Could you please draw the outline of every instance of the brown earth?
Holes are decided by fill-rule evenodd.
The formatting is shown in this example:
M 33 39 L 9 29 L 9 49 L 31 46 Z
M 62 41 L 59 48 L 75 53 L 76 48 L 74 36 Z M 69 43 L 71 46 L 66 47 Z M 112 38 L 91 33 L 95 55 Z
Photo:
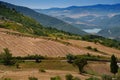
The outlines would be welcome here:
M 71 74 L 75 77 L 81 78 L 81 80 L 84 80 L 90 76 L 88 75 L 81 75 L 77 72 L 67 71 L 53 70 L 46 70 L 46 72 L 45 73 L 41 72 L 40 72 L 37 70 L 25 70 L 23 71 L 0 71 L 0 78 L 11 78 L 13 80 L 28 80 L 29 77 L 35 77 L 39 79 L 37 80 L 50 80 L 51 77 L 59 76 L 63 79 L 61 80 L 65 80 L 65 75 L 70 74 Z
M 16 32 L 5 29 L 0 28 L 0 52 L 4 51 L 3 50 L 3 48 L 8 48 L 14 56 L 25 56 L 29 54 L 30 55 L 39 54 L 43 56 L 56 57 L 60 57 L 58 56 L 62 57 L 65 56 L 69 53 L 71 53 L 75 55 L 79 55 L 88 53 L 88 52 L 95 55 L 103 55 L 103 54 L 89 50 L 88 50 L 84 47 L 88 46 L 92 46 L 98 48 L 98 50 L 102 51 L 111 55 L 112 54 L 114 53 L 115 54 L 118 56 L 120 56 L 120 50 L 113 49 L 113 48 L 106 47 L 99 44 L 96 44 L 89 42 L 77 40 L 68 40 L 65 42 L 69 42 L 73 45 L 66 45 L 62 43 L 55 41 L 50 40 L 40 37 L 39 38 L 29 37 L 24 36 L 16 35 L 7 34 L 5 31 L 17 33 L 19 32 Z
M 100 51 L 108 55 L 110 55 L 114 54 L 118 57 L 120 57 L 120 50 L 113 48 L 107 47 L 98 43 L 96 44 L 92 42 L 83 41 L 79 40 L 68 40 L 66 41 L 74 45 L 75 46 L 79 47 L 80 48 L 84 48 L 90 46 L 93 48 L 97 48 L 98 50 L 99 51 Z M 89 53 L 90 53 L 90 52 L 89 51 Z

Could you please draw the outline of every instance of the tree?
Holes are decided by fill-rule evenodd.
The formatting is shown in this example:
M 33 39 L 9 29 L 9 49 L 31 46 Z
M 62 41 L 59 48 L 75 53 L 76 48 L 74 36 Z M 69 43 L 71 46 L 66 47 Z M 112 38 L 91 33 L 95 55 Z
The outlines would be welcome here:
M 79 72 L 82 73 L 84 72 L 84 66 L 87 65 L 87 60 L 84 58 L 78 58 L 76 59 L 75 59 L 73 63 L 79 68 Z
M 117 59 L 113 54 L 111 57 L 111 62 L 110 66 L 111 72 L 115 75 L 118 71 Z
M 2 49 L 5 51 L 1 53 L 1 59 L 4 64 L 5 65 L 9 65 L 13 64 L 12 58 L 12 54 L 10 52 L 8 48 L 4 48 L 6 49 Z
M 73 56 L 75 55 L 69 54 L 67 55 L 66 56 L 68 63 L 72 63 L 75 57 Z

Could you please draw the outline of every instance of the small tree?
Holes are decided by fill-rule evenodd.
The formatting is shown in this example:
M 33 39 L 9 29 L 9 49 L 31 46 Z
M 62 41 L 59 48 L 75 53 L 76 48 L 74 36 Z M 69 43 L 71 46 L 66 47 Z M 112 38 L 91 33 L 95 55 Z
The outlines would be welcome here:
M 12 55 L 7 47 L 6 49 L 5 47 L 4 52 L 1 53 L 1 59 L 5 66 L 6 65 L 11 65 L 15 62 L 12 61 Z
M 66 54 L 67 61 L 70 63 L 72 63 L 75 57 L 73 56 L 75 55 L 69 54 L 67 56 Z
M 111 62 L 110 66 L 111 72 L 115 75 L 118 71 L 117 59 L 113 54 L 111 57 Z
M 73 80 L 73 76 L 70 74 L 68 74 L 65 76 L 66 80 Z
M 87 65 L 87 60 L 84 58 L 78 58 L 76 59 L 75 59 L 73 63 L 79 68 L 79 72 L 82 73 L 84 72 L 84 66 Z

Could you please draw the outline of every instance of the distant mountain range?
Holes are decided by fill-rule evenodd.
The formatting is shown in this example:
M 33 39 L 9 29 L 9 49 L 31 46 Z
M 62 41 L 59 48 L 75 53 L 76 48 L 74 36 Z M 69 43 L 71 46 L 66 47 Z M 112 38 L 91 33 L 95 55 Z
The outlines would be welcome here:
M 54 28 L 68 32 L 76 34 L 81 34 L 79 35 L 88 34 L 86 33 L 80 29 L 73 26 L 72 25 L 65 22 L 56 18 L 48 16 L 49 15 L 45 15 L 37 12 L 31 9 L 26 7 L 18 6 L 8 3 L 0 1 L 0 4 L 5 5 L 10 8 L 13 8 L 19 12 L 36 20 L 40 23 L 45 27 L 50 27 Z
M 108 30 L 107 31 L 112 29 L 113 30 L 117 30 L 120 26 L 120 4 L 107 5 L 97 4 L 98 5 L 84 6 L 73 6 L 65 8 L 58 8 L 42 9 L 34 9 L 38 12 L 46 14 L 57 18 L 69 23 L 69 24 L 73 25 L 78 28 L 81 29 L 89 29 L 98 28 L 103 30 L 98 33 L 99 35 L 106 36 L 106 32 L 104 31 Z M 113 38 L 117 36 L 120 36 L 120 33 L 115 31 L 111 35 L 107 35 L 107 37 L 113 37 Z

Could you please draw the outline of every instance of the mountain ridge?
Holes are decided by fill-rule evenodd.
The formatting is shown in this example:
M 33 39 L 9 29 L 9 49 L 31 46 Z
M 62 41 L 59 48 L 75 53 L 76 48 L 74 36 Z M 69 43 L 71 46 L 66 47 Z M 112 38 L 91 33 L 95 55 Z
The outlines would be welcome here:
M 92 5 L 80 6 L 73 6 L 75 5 L 71 6 L 61 8 L 57 7 L 56 7 L 44 9 L 40 9 L 42 10 L 45 10 L 56 9 L 56 10 L 61 9 L 61 10 L 73 8 L 82 8 L 95 7 L 99 7 L 104 6 L 102 7 L 106 6 L 110 6 L 108 7 L 113 6 L 120 6 L 120 3 L 116 3 L 118 4 L 98 4 Z M 33 8 L 35 9 L 39 9 L 40 8 Z
M 50 27 L 55 28 L 59 30 L 61 30 L 75 34 L 82 34 L 80 35 L 87 34 L 85 32 L 77 28 L 76 28 L 73 26 L 65 22 L 63 22 L 63 21 L 53 17 L 50 17 L 50 16 L 35 12 L 35 11 L 29 8 L 25 7 L 24 7 L 13 5 L 12 4 L 0 1 L 0 4 L 3 4 L 10 8 L 16 8 L 14 9 L 21 13 L 27 16 L 31 17 L 36 20 L 43 25 L 45 26 L 43 27 Z
M 76 27 L 84 30 L 85 29 L 93 29 L 97 28 L 103 30 L 110 29 L 114 27 L 114 28 L 119 27 L 120 27 L 119 24 L 120 26 L 120 17 L 119 19 L 120 11 L 120 3 L 116 4 L 99 4 L 95 5 L 83 6 L 72 6 L 64 8 L 55 8 L 45 9 L 39 10 L 39 9 L 35 11 L 39 12 L 52 16 L 56 17 L 57 18 L 67 22 Z M 115 32 L 114 30 L 114 34 L 110 36 L 107 37 L 115 37 Z M 105 35 L 101 34 L 100 33 L 102 32 L 97 33 L 103 36 Z M 116 33 L 117 35 L 119 34 L 117 33 Z

